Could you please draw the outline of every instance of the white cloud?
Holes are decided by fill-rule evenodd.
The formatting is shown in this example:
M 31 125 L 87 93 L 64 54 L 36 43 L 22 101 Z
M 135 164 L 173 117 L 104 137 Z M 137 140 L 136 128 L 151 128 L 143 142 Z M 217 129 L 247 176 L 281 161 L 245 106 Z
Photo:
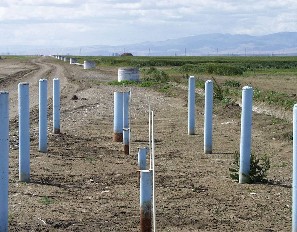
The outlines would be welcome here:
M 0 1 L 0 16 L 1 30 L 5 29 L 6 33 L 16 38 L 8 40 L 5 36 L 0 38 L 0 43 L 30 43 L 36 41 L 40 43 L 47 43 L 47 35 L 51 36 L 51 43 L 67 44 L 72 37 L 73 43 L 90 44 L 131 43 L 149 40 L 162 40 L 197 34 L 214 33 L 245 33 L 257 35 L 285 31 L 297 31 L 297 2 L 293 0 L 248 0 L 242 1 L 232 0 L 118 0 L 5 0 Z

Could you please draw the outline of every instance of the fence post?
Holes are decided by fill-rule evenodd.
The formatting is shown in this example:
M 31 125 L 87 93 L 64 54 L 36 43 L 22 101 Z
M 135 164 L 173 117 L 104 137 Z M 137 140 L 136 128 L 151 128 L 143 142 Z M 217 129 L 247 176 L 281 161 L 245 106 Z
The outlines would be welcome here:
M 0 232 L 8 232 L 8 199 L 9 171 L 8 172 L 9 166 L 9 93 L 1 90 L 0 95 L 0 151 Z
M 292 195 L 292 232 L 297 232 L 297 188 L 297 104 L 295 104 L 293 108 L 293 172 Z
M 250 168 L 251 146 L 251 141 L 252 119 L 252 104 L 253 92 L 253 88 L 248 86 L 244 86 L 242 90 L 242 105 L 241 124 L 241 128 L 240 149 L 240 158 L 239 179 L 239 183 L 248 183 L 249 179 L 248 175 L 249 175 Z
M 39 151 L 45 153 L 47 152 L 47 80 L 45 79 L 40 79 L 39 82 Z
M 53 133 L 55 134 L 59 134 L 60 132 L 60 81 L 58 78 L 54 78 L 53 81 Z
M 212 152 L 212 126 L 213 102 L 213 83 L 211 80 L 207 80 L 205 83 L 205 105 L 204 124 L 204 153 L 207 154 L 211 154 Z
M 19 181 L 24 182 L 30 182 L 30 117 L 29 94 L 29 83 L 19 83 L 18 86 L 18 94 L 19 100 L 18 98 L 19 110 Z
M 189 84 L 188 91 L 188 135 L 194 135 L 195 133 L 195 78 L 194 76 L 190 76 L 188 80 Z
M 148 170 L 140 170 L 140 222 L 141 232 L 151 232 L 152 230 L 152 171 Z

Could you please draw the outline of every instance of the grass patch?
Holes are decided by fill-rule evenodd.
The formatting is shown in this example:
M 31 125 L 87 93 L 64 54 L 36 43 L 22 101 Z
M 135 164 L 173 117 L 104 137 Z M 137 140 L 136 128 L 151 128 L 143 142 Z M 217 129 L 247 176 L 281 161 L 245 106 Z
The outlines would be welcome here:
M 54 203 L 54 200 L 51 198 L 47 196 L 43 196 L 40 200 L 40 203 L 44 205 L 49 205 Z
M 252 153 L 251 155 L 250 162 L 250 171 L 248 175 L 248 183 L 267 183 L 267 173 L 270 168 L 270 160 L 268 156 L 266 155 L 256 155 Z M 229 169 L 231 178 L 239 182 L 239 178 L 240 156 L 239 152 L 235 152 L 234 155 L 234 159 Z

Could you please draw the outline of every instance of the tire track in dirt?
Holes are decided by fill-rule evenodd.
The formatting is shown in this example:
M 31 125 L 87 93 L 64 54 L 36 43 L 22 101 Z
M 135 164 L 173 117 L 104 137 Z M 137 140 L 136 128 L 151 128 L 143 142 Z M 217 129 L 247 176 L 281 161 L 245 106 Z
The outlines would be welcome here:
M 50 100 L 52 96 L 52 82 L 55 77 L 60 79 L 61 90 L 65 94 L 69 94 L 77 89 L 74 84 L 69 84 L 66 76 L 64 68 L 59 64 L 49 63 L 47 59 L 42 57 L 30 61 L 35 67 L 36 65 L 36 69 L 30 69 L 27 71 L 21 71 L 24 75 L 20 77 L 19 81 L 10 82 L 9 84 L 5 86 L 5 91 L 8 91 L 10 96 L 10 118 L 15 118 L 18 114 L 18 84 L 21 82 L 28 82 L 30 87 L 30 109 L 32 110 L 33 108 L 38 106 L 38 101 L 39 101 L 38 97 L 39 85 L 39 79 L 48 79 L 48 97 L 49 101 L 48 104 L 51 105 Z

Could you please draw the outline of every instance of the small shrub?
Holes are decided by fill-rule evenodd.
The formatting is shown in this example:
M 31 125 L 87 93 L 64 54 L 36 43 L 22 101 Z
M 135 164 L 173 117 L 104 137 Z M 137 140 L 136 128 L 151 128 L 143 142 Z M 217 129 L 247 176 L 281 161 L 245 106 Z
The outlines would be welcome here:
M 41 203 L 45 205 L 48 205 L 53 203 L 54 201 L 54 200 L 47 196 L 43 196 L 40 200 L 40 204 Z
M 266 155 L 259 156 L 252 154 L 251 153 L 250 166 L 250 171 L 248 177 L 249 180 L 248 183 L 265 183 L 268 181 L 266 177 L 267 177 L 267 173 L 270 168 L 270 161 L 268 156 Z M 230 177 L 235 180 L 239 181 L 239 176 L 240 156 L 239 152 L 235 152 L 234 155 L 234 159 L 229 169 L 230 173 Z
M 225 80 L 224 86 L 230 87 L 233 88 L 240 88 L 241 85 L 239 81 L 231 80 L 227 80 L 226 82 Z
M 165 71 L 161 70 L 158 69 L 154 67 L 151 67 L 147 69 L 142 69 L 143 76 L 143 80 L 146 81 L 150 81 L 161 82 L 163 83 L 168 81 L 169 80 L 169 76 L 168 75 Z
M 221 101 L 225 98 L 224 94 L 224 90 L 223 89 L 218 83 L 215 78 L 211 78 L 213 79 L 213 84 L 214 98 L 219 100 Z

